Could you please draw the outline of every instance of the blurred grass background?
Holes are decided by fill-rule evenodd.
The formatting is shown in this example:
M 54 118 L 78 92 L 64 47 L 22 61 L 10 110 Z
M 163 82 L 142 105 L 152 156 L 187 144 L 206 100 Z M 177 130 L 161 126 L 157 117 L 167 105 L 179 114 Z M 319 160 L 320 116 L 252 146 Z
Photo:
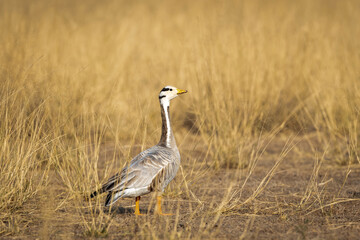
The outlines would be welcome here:
M 69 174 L 60 165 L 75 156 L 74 150 L 95 142 L 99 144 L 110 142 L 123 145 L 139 143 L 149 147 L 158 141 L 161 129 L 157 96 L 162 86 L 171 85 L 189 90 L 188 94 L 172 103 L 171 114 L 174 131 L 178 141 L 185 146 L 187 137 L 192 134 L 208 147 L 213 167 L 246 167 L 248 159 L 259 136 L 276 133 L 315 134 L 321 146 L 330 146 L 331 159 L 340 164 L 359 163 L 360 49 L 360 2 L 356 0 L 311 0 L 293 1 L 287 0 L 257 1 L 138 1 L 20 0 L 2 0 L 0 4 L 0 98 L 1 192 L 1 211 L 8 217 L 40 188 L 46 184 L 47 172 L 51 167 L 58 168 L 63 178 Z M 78 170 L 83 166 L 79 157 Z M 92 165 L 95 174 L 97 167 Z M 7 225 L 8 219 L 1 223 Z

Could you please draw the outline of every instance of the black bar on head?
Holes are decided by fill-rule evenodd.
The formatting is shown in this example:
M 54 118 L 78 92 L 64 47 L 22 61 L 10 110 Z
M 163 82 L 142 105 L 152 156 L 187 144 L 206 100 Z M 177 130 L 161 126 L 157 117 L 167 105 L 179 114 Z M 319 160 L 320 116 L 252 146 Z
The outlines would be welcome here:
M 160 91 L 169 91 L 171 89 L 169 88 L 164 88 Z

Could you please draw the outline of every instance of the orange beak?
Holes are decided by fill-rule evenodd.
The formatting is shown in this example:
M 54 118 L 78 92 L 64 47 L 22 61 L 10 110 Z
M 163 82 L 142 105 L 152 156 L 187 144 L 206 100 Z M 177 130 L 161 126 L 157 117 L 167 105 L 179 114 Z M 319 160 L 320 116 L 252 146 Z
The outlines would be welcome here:
M 177 93 L 178 95 L 183 94 L 189 92 L 187 90 L 177 89 Z

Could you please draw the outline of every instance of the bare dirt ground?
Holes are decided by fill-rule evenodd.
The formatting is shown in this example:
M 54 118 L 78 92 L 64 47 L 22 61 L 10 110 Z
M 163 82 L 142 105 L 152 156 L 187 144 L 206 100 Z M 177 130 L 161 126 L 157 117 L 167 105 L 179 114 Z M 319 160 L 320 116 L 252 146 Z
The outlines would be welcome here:
M 104 237 L 111 239 L 130 239 L 137 238 L 154 239 L 183 238 L 228 239 L 240 238 L 251 239 L 357 239 L 360 235 L 360 167 L 356 165 L 343 167 L 335 165 L 328 159 L 323 162 L 317 175 L 313 175 L 315 160 L 311 157 L 300 157 L 299 151 L 307 151 L 306 144 L 300 142 L 297 148 L 288 154 L 280 165 L 264 190 L 253 201 L 230 210 L 219 212 L 219 207 L 229 193 L 241 188 L 247 175 L 247 169 L 240 170 L 228 169 L 212 170 L 206 163 L 209 159 L 193 164 L 191 157 L 197 150 L 185 153 L 182 162 L 183 172 L 179 172 L 174 182 L 164 196 L 163 210 L 175 215 L 159 217 L 153 214 L 154 202 L 151 195 L 142 197 L 140 204 L 142 212 L 147 215 L 138 217 L 134 216 L 134 199 L 119 200 L 111 209 L 104 210 L 112 222 Z M 92 212 L 85 209 L 82 216 L 67 197 L 63 183 L 54 171 L 48 188 L 36 200 L 29 203 L 34 209 L 32 216 L 24 216 L 21 234 L 4 237 L 4 239 L 68 239 L 89 238 L 84 232 L 82 223 L 84 218 Z M 245 200 L 255 191 L 266 174 L 274 164 L 282 145 L 282 139 L 274 141 L 259 161 L 253 173 L 244 186 L 242 195 L 240 199 Z M 104 145 L 101 154 L 100 169 L 105 169 L 106 157 L 114 149 L 109 145 Z M 176 190 L 174 186 L 179 186 L 183 176 L 188 176 L 187 191 L 182 187 Z M 311 185 L 313 176 L 316 185 Z M 186 151 L 183 145 L 182 152 Z M 309 196 L 306 201 L 304 196 Z

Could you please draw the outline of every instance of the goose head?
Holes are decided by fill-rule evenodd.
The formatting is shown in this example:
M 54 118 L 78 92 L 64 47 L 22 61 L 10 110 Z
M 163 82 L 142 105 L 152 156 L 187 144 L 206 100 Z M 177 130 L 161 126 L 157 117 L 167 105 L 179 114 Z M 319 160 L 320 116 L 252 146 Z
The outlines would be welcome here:
M 165 86 L 160 92 L 159 97 L 160 103 L 164 105 L 168 105 L 170 101 L 171 100 L 175 98 L 179 95 L 186 93 L 187 93 L 187 90 L 178 89 L 178 88 L 171 86 Z

